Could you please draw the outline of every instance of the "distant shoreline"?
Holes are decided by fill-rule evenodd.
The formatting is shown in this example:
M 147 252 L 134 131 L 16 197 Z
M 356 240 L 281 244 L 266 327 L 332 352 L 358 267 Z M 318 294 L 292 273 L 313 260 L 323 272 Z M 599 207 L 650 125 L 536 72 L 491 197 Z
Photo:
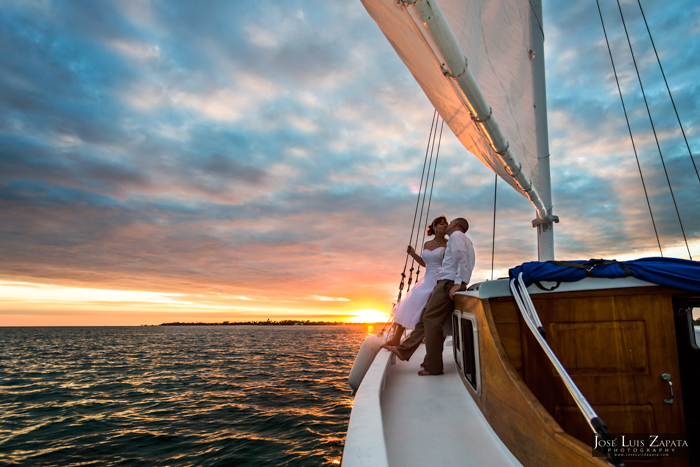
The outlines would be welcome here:
M 158 326 L 235 326 L 244 325 L 267 326 L 293 326 L 297 325 L 322 326 L 336 326 L 359 325 L 384 325 L 384 322 L 378 323 L 359 323 L 335 322 L 300 320 L 291 320 L 271 321 L 270 319 L 263 321 L 231 322 L 227 321 L 219 323 L 193 322 L 181 322 L 163 323 Z
M 193 322 L 187 323 L 176 322 L 172 323 L 123 325 L 114 324 L 106 325 L 13 325 L 0 325 L 0 329 L 33 328 L 114 328 L 137 327 L 181 326 L 239 326 L 243 325 L 252 326 L 294 326 L 298 323 L 304 326 L 383 326 L 388 323 L 382 322 L 375 323 L 369 322 L 358 323 L 342 322 L 304 321 L 293 321 L 290 323 L 284 321 L 280 322 L 276 321 L 250 321 L 246 322 L 231 322 L 215 323 Z

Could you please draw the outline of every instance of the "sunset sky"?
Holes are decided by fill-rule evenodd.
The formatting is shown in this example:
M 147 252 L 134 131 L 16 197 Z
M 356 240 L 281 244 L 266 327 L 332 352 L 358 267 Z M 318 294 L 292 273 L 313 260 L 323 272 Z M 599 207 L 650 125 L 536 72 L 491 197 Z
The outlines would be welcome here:
M 0 326 L 45 325 L 134 325 L 181 321 L 236 321 L 266 319 L 346 320 L 383 318 L 396 298 L 433 109 L 415 81 L 359 1 L 276 1 L 0 0 Z M 629 259 L 659 254 L 594 0 L 556 0 L 543 3 L 554 211 L 561 219 L 554 232 L 558 259 L 616 258 Z M 641 0 L 693 153 L 700 154 L 700 7 L 696 1 Z M 669 174 L 694 259 L 700 258 L 700 185 L 683 140 L 635 0 L 622 3 Z M 490 279 L 494 175 L 463 148 L 445 126 L 430 215 L 467 216 L 478 262 L 471 282 Z M 615 1 L 601 2 L 665 256 L 688 257 L 639 88 Z M 494 277 L 506 276 L 509 267 L 536 259 L 535 214 L 526 199 L 499 183 Z

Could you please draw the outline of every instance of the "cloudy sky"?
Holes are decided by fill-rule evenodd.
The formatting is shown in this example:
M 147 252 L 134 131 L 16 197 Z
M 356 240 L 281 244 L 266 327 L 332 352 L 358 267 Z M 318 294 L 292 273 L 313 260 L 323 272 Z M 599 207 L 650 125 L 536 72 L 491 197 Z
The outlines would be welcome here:
M 373 309 L 386 313 L 397 296 L 433 108 L 359 1 L 101 1 L 1 0 L 0 5 L 0 325 L 96 325 L 290 318 L 344 320 Z M 635 258 L 659 253 L 594 0 L 545 1 L 544 20 L 554 211 L 562 219 L 555 231 L 558 259 Z M 692 254 L 700 256 L 700 184 L 670 104 L 636 0 L 625 0 L 622 5 L 663 154 Z M 700 7 L 693 1 L 643 0 L 643 7 L 692 151 L 700 154 Z M 445 126 L 431 213 L 468 217 L 478 260 L 472 281 L 490 279 L 494 175 L 465 150 Z M 601 2 L 664 255 L 688 257 L 615 2 Z M 508 267 L 536 259 L 534 212 L 526 200 L 500 183 L 496 227 L 495 277 L 506 275 Z

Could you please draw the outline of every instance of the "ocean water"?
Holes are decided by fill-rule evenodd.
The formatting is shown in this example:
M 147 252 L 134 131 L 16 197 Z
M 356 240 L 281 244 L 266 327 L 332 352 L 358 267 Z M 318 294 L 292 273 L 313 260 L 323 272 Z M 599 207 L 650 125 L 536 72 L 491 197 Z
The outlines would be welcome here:
M 363 339 L 375 330 L 364 326 L 180 326 L 160 327 L 0 328 L 0 465 L 46 466 L 53 465 L 110 466 L 116 465 L 171 466 L 314 466 L 339 464 L 352 403 L 347 376 Z

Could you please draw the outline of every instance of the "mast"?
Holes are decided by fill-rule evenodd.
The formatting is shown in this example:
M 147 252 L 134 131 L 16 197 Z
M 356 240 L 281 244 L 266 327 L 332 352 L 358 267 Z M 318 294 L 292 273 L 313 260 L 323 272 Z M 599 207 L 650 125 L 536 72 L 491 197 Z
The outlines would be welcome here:
M 549 152 L 545 73 L 544 50 L 544 37 L 542 17 L 542 0 L 530 0 L 532 11 L 529 22 L 531 47 L 533 64 L 532 68 L 537 142 L 537 148 L 540 184 L 540 195 L 548 213 L 547 218 L 543 219 L 539 216 L 533 221 L 533 227 L 537 228 L 538 257 L 539 261 L 554 260 L 554 239 L 553 224 L 558 221 L 558 217 L 552 215 L 552 203 Z

